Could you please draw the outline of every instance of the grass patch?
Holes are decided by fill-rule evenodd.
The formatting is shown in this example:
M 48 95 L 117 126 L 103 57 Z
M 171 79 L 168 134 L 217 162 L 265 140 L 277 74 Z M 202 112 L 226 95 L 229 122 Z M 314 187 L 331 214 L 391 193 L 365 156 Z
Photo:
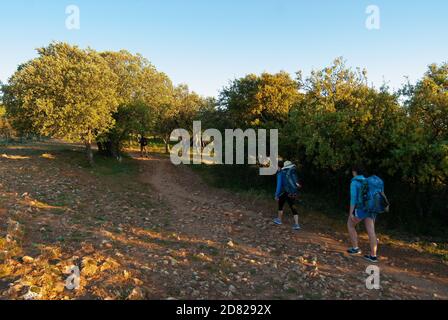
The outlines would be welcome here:
M 286 293 L 296 295 L 298 294 L 298 290 L 297 290 L 293 288 L 288 288 L 287 290 L 286 288 Z
M 77 166 L 84 169 L 97 176 L 130 176 L 138 174 L 138 163 L 127 155 L 122 157 L 121 161 L 114 158 L 104 156 L 94 152 L 94 164 L 92 167 L 88 162 L 86 156 L 83 150 L 70 149 L 70 150 L 59 151 L 59 157 L 64 161 L 74 166 Z
M 158 138 L 148 138 L 148 140 L 147 151 L 150 153 L 154 153 L 158 154 L 162 156 L 168 156 L 170 155 L 165 152 L 166 151 L 165 144 L 162 139 Z M 133 141 L 134 142 L 128 143 L 124 147 L 128 150 L 135 152 L 140 152 L 140 146 L 137 142 Z M 169 143 L 169 148 L 172 148 L 176 143 L 172 142 Z
M 224 165 L 204 165 L 193 165 L 192 167 L 194 171 L 201 175 L 201 176 L 206 183 L 214 187 L 226 189 L 239 193 L 251 195 L 262 198 L 269 196 L 271 198 L 274 191 L 276 180 L 274 176 L 260 176 L 259 172 L 259 168 L 255 166 L 241 165 L 226 166 Z
M 438 244 L 434 243 L 430 243 L 424 242 L 426 243 L 420 244 L 423 249 L 424 250 L 438 256 L 446 263 L 448 263 L 448 243 L 440 243 Z
M 138 164 L 134 160 L 127 156 L 123 157 L 121 161 L 108 157 L 101 156 L 97 154 L 94 159 L 95 159 L 95 165 L 92 167 L 86 164 L 84 167 L 90 171 L 94 174 L 98 176 L 116 176 L 133 175 L 137 174 L 138 170 Z

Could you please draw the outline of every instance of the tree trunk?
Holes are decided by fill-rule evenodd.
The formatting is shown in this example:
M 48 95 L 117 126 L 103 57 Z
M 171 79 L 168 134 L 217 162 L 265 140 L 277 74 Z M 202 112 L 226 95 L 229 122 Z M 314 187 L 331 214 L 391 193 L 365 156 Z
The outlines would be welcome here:
M 105 144 L 102 142 L 97 142 L 98 152 L 101 155 L 106 155 L 106 151 Z
M 120 156 L 122 149 L 122 145 L 119 141 L 115 141 L 109 140 L 105 142 L 97 142 L 99 154 L 100 154 L 107 157 L 117 158 Z
M 91 140 L 89 139 L 85 141 L 86 152 L 87 158 L 88 161 L 90 166 L 93 166 L 94 164 L 93 153 L 91 145 Z
M 165 144 L 165 153 L 168 154 L 169 154 L 169 145 L 168 140 L 169 142 L 169 137 L 165 137 L 163 140 Z
M 112 141 L 111 150 L 111 154 L 113 158 L 118 159 L 119 155 L 120 157 L 121 149 L 120 142 L 118 141 Z

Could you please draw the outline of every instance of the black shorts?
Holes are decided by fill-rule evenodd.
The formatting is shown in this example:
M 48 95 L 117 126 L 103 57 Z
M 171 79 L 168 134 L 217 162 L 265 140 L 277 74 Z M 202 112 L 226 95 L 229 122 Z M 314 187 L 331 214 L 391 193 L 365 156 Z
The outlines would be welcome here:
M 295 197 L 291 197 L 286 193 L 285 193 L 281 195 L 278 202 L 278 209 L 279 211 L 283 211 L 283 210 L 285 203 L 289 203 L 288 204 L 293 214 L 294 215 L 298 215 L 298 213 L 296 207 L 296 199 Z

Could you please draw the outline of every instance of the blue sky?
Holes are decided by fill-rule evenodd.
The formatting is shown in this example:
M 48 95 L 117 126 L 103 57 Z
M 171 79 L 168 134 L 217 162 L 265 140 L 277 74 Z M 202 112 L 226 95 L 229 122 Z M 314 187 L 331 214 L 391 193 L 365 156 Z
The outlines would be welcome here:
M 368 0 L 316 0 L 312 1 L 292 0 L 54 0 L 0 0 L 0 29 L 2 33 L 0 52 L 0 80 L 5 82 L 19 64 L 35 57 L 35 48 L 44 46 L 53 41 L 63 41 L 100 50 L 113 50 L 126 49 L 134 53 L 140 53 L 149 59 L 158 69 L 167 73 L 175 83 L 186 83 L 195 91 L 204 95 L 214 95 L 233 78 L 243 76 L 248 73 L 275 72 L 282 70 L 292 73 L 302 69 L 307 75 L 310 70 L 327 66 L 338 56 L 343 56 L 351 66 L 367 68 L 370 81 L 379 86 L 385 79 L 393 87 L 397 87 L 405 81 L 403 76 L 409 76 L 411 80 L 416 80 L 424 73 L 428 64 L 448 61 L 448 0 Z M 79 6 L 81 13 L 81 30 L 70 30 L 65 28 L 65 7 L 72 4 Z M 376 5 L 381 9 L 381 30 L 369 30 L 364 26 L 368 15 L 364 12 L 368 5 Z

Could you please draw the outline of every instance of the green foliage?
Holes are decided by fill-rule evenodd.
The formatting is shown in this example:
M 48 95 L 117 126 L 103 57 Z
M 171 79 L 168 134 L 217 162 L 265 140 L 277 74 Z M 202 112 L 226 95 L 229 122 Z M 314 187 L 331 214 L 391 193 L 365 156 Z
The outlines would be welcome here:
M 173 86 L 171 81 L 166 74 L 158 71 L 149 61 L 138 54 L 134 55 L 126 51 L 122 51 L 118 52 L 106 52 L 101 54 L 108 62 L 111 68 L 118 77 L 119 81 L 117 91 L 120 100 L 120 104 L 125 104 L 134 103 L 138 101 L 142 102 L 154 110 L 171 101 L 170 94 Z
M 47 47 L 38 49 L 38 57 L 22 65 L 10 79 L 5 91 L 5 103 L 13 120 L 22 129 L 26 128 L 44 135 L 65 139 L 69 141 L 83 141 L 86 145 L 90 157 L 90 143 L 99 135 L 109 130 L 114 124 L 112 113 L 116 111 L 118 105 L 116 88 L 118 79 L 117 75 L 110 69 L 105 59 L 93 50 L 83 50 L 77 47 L 62 43 L 53 43 Z
M 113 72 L 118 76 L 118 83 L 116 89 L 120 105 L 140 105 L 144 104 L 150 109 L 152 113 L 156 113 L 161 107 L 171 102 L 173 86 L 170 80 L 165 74 L 160 72 L 147 60 L 140 55 L 134 55 L 124 50 L 117 52 L 105 52 L 100 54 L 105 58 Z
M 220 103 L 221 107 L 228 111 L 228 114 L 237 127 L 275 127 L 285 122 L 289 112 L 292 107 L 300 98 L 300 94 L 297 89 L 297 84 L 286 72 L 282 72 L 275 74 L 263 73 L 260 77 L 252 74 L 240 79 L 235 80 L 226 88 L 224 88 L 220 95 Z
M 402 91 L 403 96 L 405 100 L 404 106 L 408 116 L 403 142 L 400 147 L 396 152 L 396 156 L 402 160 L 401 171 L 404 176 L 416 183 L 429 184 L 435 186 L 448 185 L 448 63 L 440 65 L 431 65 L 423 78 L 415 85 L 408 84 Z
M 97 135 L 108 130 L 113 124 L 111 113 L 116 110 L 117 106 L 116 94 L 114 88 L 117 82 L 117 76 L 109 69 L 105 60 L 92 50 L 84 50 L 61 43 L 54 43 L 49 46 L 38 50 L 39 57 L 21 66 L 17 72 L 11 77 L 6 93 L 6 102 L 13 117 L 24 115 L 32 121 L 32 127 L 36 128 L 40 133 L 74 141 L 90 141 Z
M 187 85 L 180 85 L 180 86 L 173 88 L 170 102 L 162 106 L 155 114 L 155 122 L 153 132 L 157 135 L 163 138 L 166 148 L 166 152 L 168 152 L 169 138 L 173 130 L 180 128 L 188 130 L 192 127 L 193 122 L 198 116 L 200 112 L 207 103 L 207 101 L 194 92 L 191 93 Z
M 105 52 L 100 54 L 108 63 L 113 72 L 118 76 L 118 83 L 116 89 L 120 105 L 118 109 L 113 115 L 115 122 L 115 126 L 106 133 L 97 138 L 98 145 L 102 153 L 115 157 L 121 152 L 123 142 L 129 140 L 136 135 L 145 135 L 150 133 L 155 124 L 156 116 L 164 106 L 171 102 L 172 83 L 165 74 L 158 72 L 154 66 L 147 60 L 139 55 L 133 55 L 125 50 L 119 52 Z
M 14 133 L 14 131 L 10 123 L 8 117 L 7 119 L 6 109 L 4 105 L 0 103 L 0 140 L 7 142 L 11 139 Z
M 236 125 L 232 121 L 228 115 L 228 112 L 224 109 L 219 107 L 218 102 L 213 98 L 207 98 L 201 106 L 196 116 L 196 120 L 202 121 L 202 128 L 213 128 L 217 129 L 223 133 L 225 129 L 232 128 Z
M 146 104 L 140 101 L 135 101 L 137 102 L 121 105 L 120 105 L 117 111 L 113 116 L 116 124 L 105 134 L 97 137 L 97 142 L 100 152 L 104 155 L 116 157 L 121 153 L 124 141 L 128 141 L 138 134 L 143 135 L 148 132 L 149 132 L 152 119 L 151 116 L 151 110 Z
M 394 142 L 390 138 L 396 128 L 398 122 L 404 115 L 398 103 L 396 96 L 391 94 L 384 88 L 380 91 L 375 90 L 367 85 L 366 72 L 354 71 L 345 67 L 344 61 L 337 59 L 331 67 L 318 71 L 313 71 L 308 79 L 302 80 L 300 74 L 298 79 L 302 89 L 306 90 L 305 96 L 292 110 L 288 123 L 284 129 L 283 135 L 287 136 L 287 142 L 283 149 L 287 149 L 293 146 L 294 150 L 289 150 L 289 156 L 295 156 L 311 163 L 318 168 L 334 171 L 343 170 L 355 163 L 363 163 L 369 167 L 377 169 L 383 167 L 385 160 L 391 157 L 391 152 L 394 148 Z
M 279 129 L 281 156 L 299 163 L 304 175 L 308 191 L 325 194 L 325 201 L 338 204 L 341 209 L 346 207 L 350 177 L 347 173 L 353 164 L 363 164 L 372 172 L 385 178 L 389 196 L 394 204 L 393 213 L 384 217 L 390 227 L 397 226 L 421 233 L 443 233 L 448 223 L 446 215 L 448 188 L 447 174 L 448 156 L 447 120 L 448 100 L 447 96 L 448 80 L 447 64 L 430 66 L 424 77 L 415 85 L 408 85 L 397 93 L 392 93 L 386 86 L 376 89 L 368 85 L 367 71 L 348 68 L 342 58 L 337 58 L 330 67 L 314 71 L 305 79 L 299 71 L 295 87 L 290 81 L 276 82 L 277 88 L 273 91 L 271 86 L 261 85 L 263 79 L 273 80 L 274 76 L 265 75 L 261 77 L 252 75 L 236 80 L 221 93 L 220 102 L 221 108 L 216 109 L 215 114 L 222 113 L 228 127 L 273 127 Z M 226 177 L 228 185 L 237 185 L 247 176 L 236 171 L 234 175 Z M 288 92 L 286 95 L 269 95 L 265 92 Z M 214 119 L 207 112 L 207 119 Z

